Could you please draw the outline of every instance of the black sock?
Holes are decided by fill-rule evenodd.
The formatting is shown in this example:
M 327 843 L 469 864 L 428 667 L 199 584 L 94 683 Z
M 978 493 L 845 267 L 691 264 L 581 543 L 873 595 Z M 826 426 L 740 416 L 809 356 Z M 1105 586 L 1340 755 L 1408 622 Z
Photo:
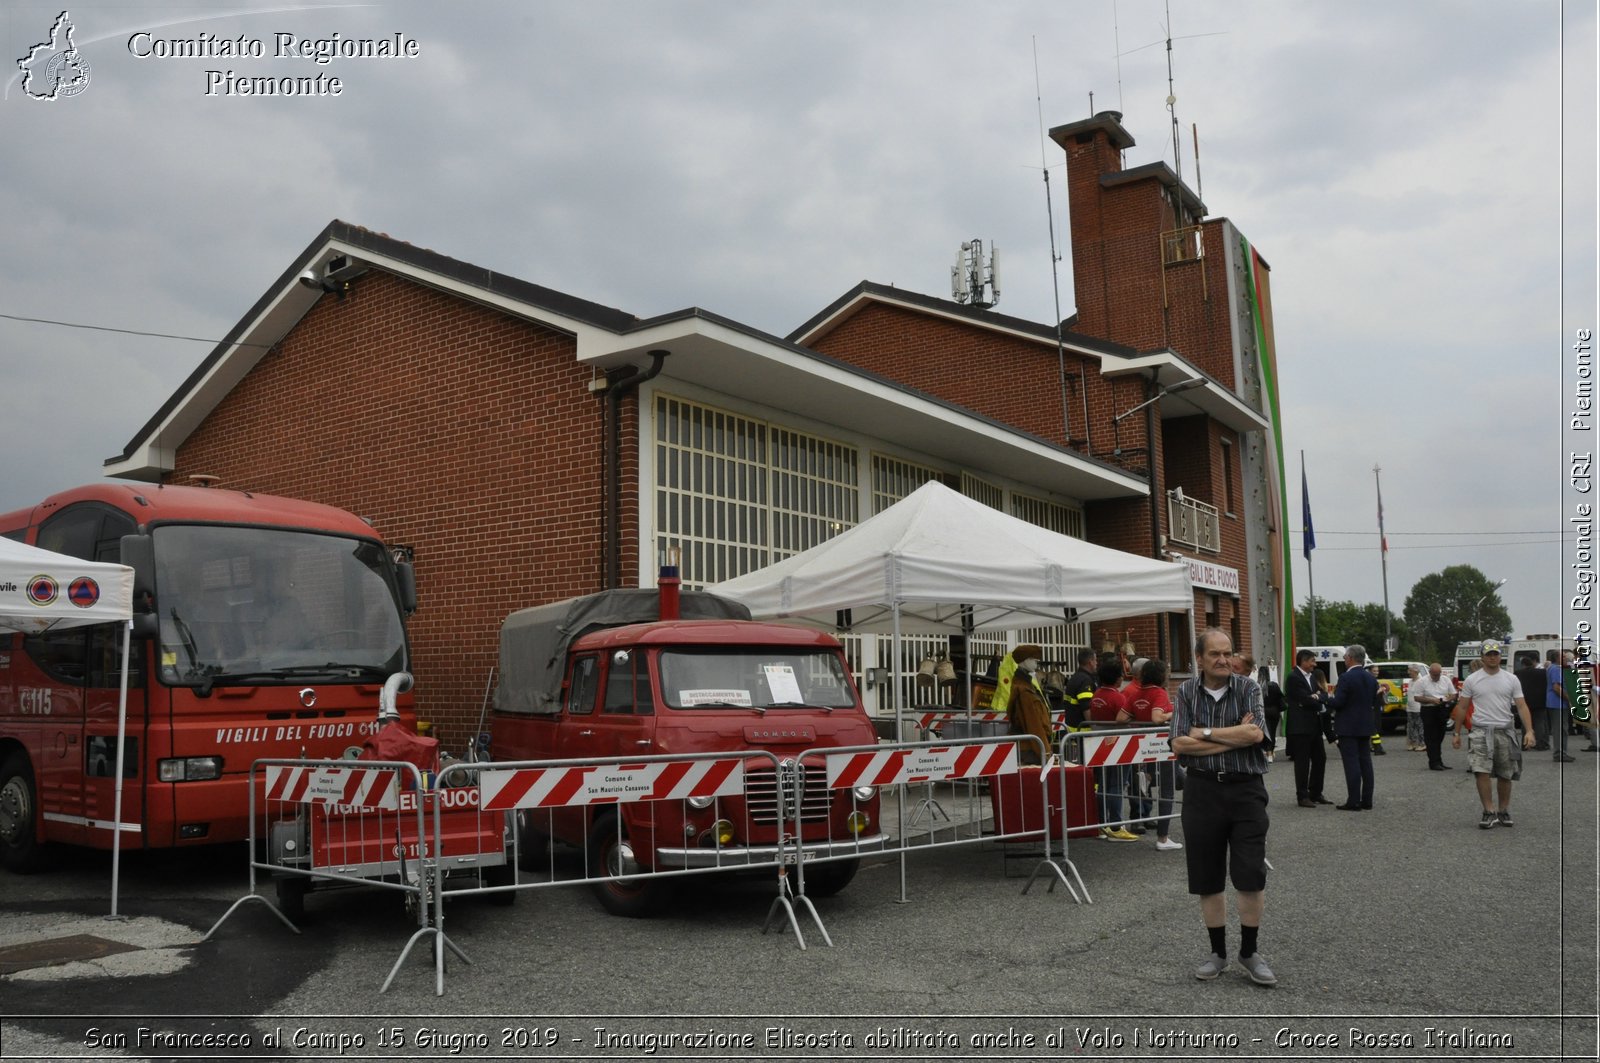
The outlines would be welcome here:
M 1256 949 L 1259 926 L 1249 926 L 1241 924 L 1241 940 L 1240 957 L 1245 958 L 1254 954 Z
M 1226 957 L 1225 926 L 1219 927 L 1207 927 L 1212 951 L 1215 955 Z

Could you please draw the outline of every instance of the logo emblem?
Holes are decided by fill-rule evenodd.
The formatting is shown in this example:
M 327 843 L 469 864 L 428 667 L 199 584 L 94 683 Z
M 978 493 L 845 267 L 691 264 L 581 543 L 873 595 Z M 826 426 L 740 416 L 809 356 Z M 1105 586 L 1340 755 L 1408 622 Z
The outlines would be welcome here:
M 89 64 L 73 43 L 74 24 L 64 9 L 51 27 L 49 39 L 33 46 L 16 62 L 22 73 L 21 87 L 27 96 L 47 102 L 78 95 L 88 87 L 91 73 Z
M 56 599 L 60 590 L 57 583 L 51 576 L 41 574 L 34 577 L 28 582 L 27 593 L 28 599 L 34 604 L 41 607 L 51 605 Z
M 298 694 L 299 701 L 303 707 L 309 709 L 315 706 L 317 699 L 316 691 L 313 688 L 307 687 L 301 689 Z
M 100 597 L 100 592 L 97 582 L 89 577 L 80 577 L 72 581 L 69 586 L 67 594 L 68 599 L 72 604 L 81 608 L 89 608 L 95 605 Z

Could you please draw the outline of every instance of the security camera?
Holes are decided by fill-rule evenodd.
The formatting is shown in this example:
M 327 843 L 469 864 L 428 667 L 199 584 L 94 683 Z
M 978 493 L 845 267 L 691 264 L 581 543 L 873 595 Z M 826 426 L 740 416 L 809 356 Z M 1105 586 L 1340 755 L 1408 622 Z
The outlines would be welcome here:
M 324 290 L 323 280 L 312 270 L 306 270 L 299 275 L 297 279 L 300 284 L 306 287 L 320 292 Z

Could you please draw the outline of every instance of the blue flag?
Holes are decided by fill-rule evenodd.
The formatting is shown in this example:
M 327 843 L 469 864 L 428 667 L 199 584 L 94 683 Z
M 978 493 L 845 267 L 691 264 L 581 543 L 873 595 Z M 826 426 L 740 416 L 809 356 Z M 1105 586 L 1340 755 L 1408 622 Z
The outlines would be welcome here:
M 1302 489 L 1303 555 L 1309 561 L 1316 545 L 1305 470 L 1302 463 Z

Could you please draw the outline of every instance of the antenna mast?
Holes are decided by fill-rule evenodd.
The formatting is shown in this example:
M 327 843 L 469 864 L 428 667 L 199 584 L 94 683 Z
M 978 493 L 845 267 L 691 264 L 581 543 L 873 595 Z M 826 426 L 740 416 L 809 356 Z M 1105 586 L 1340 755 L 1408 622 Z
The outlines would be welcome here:
M 1046 201 L 1055 314 L 1055 332 L 1058 360 L 1058 374 L 1063 422 L 1063 445 L 1070 448 L 1072 441 L 1068 409 L 1067 380 L 1064 356 L 1064 340 L 1061 322 L 1058 264 L 1061 257 L 1056 248 L 1052 201 L 1050 192 L 1045 129 L 1042 114 L 1042 98 L 1037 59 L 1037 41 L 1034 37 L 1033 46 L 1036 86 L 1036 104 L 1040 129 L 1041 163 Z M 1087 407 L 1085 407 L 1085 434 L 1088 435 Z M 1091 91 L 1090 96 L 1091 113 L 1093 108 L 1093 95 Z
M 1181 185 L 1182 180 L 1180 127 L 1175 108 L 1176 101 L 1173 70 L 1173 43 L 1171 31 L 1170 8 L 1170 0 L 1167 0 L 1165 7 L 1166 11 L 1166 26 L 1167 34 L 1165 42 L 1166 47 L 1169 88 L 1169 95 L 1165 101 L 1171 117 L 1175 175 Z
M 962 242 L 951 271 L 952 297 L 956 302 L 986 309 L 996 304 L 1000 296 L 997 249 L 991 241 L 987 263 L 984 262 L 983 243 L 979 238 Z

